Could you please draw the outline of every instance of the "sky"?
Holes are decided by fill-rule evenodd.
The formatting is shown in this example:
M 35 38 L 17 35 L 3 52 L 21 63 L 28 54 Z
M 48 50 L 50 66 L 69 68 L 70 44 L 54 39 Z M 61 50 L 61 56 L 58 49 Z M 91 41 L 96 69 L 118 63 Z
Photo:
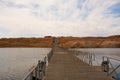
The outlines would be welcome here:
M 116 35 L 120 35 L 120 0 L 0 0 L 0 37 L 34 37 L 53 36 L 75 36 L 79 37 L 90 36 L 105 36 Z

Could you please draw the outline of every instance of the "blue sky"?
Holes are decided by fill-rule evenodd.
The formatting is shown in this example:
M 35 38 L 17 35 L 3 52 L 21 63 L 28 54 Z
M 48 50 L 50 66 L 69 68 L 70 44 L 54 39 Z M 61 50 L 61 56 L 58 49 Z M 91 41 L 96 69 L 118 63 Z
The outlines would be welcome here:
M 50 35 L 53 36 L 76 36 L 80 37 L 87 36 L 103 36 L 116 35 L 120 35 L 120 0 L 0 0 L 0 37 L 41 37 Z

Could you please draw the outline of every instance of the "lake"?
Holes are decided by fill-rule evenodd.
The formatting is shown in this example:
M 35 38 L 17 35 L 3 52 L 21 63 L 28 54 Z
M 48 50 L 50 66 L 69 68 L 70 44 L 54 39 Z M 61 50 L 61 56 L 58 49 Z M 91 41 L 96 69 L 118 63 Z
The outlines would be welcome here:
M 42 59 L 45 56 L 50 52 L 51 48 L 0 48 L 0 80 L 20 80 L 28 73 L 29 69 L 37 64 L 38 60 Z M 81 51 L 95 53 L 96 58 L 94 62 L 95 67 L 96 66 L 101 65 L 102 59 L 103 56 L 107 56 L 112 57 L 119 59 L 120 59 L 120 48 L 80 48 L 75 50 L 79 50 Z M 120 63 L 115 62 L 114 64 L 120 64 Z
M 38 60 L 40 60 L 50 52 L 51 48 L 0 48 L 0 80 L 20 80 L 28 73 L 29 69 L 37 64 Z

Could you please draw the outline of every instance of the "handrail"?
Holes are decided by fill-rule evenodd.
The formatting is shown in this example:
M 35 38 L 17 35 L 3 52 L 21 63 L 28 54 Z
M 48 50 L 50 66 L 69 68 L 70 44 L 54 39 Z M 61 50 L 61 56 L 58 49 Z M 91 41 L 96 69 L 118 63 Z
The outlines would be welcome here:
M 37 79 L 41 80 L 44 76 L 45 74 L 44 71 L 45 73 L 45 68 L 43 68 L 47 66 L 46 65 L 44 61 L 40 61 L 39 59 L 37 66 L 30 71 L 22 80 L 34 80 L 32 79 L 39 80 Z
M 38 66 L 35 67 L 28 73 L 27 74 L 22 80 L 26 80 L 29 76 L 37 67 Z
M 82 60 L 87 63 L 91 66 L 93 66 L 93 61 L 95 61 L 95 53 L 85 52 L 81 52 L 83 53 L 83 57 Z M 87 60 L 87 61 L 86 62 L 86 60 Z
M 120 61 L 120 60 L 115 58 L 104 56 L 103 57 L 102 66 L 105 73 L 106 71 L 108 76 L 112 76 L 113 73 L 117 74 L 115 73 L 117 73 L 117 69 L 120 68 L 120 64 L 118 65 L 114 68 L 112 63 L 111 60 Z
M 114 59 L 112 60 L 120 61 L 119 59 L 114 58 L 106 56 L 102 56 L 105 58 Z
M 37 65 L 27 73 L 27 75 L 21 80 L 42 80 L 45 75 L 45 71 L 47 64 L 48 63 L 49 63 L 51 58 L 53 54 L 53 49 L 49 52 L 51 53 L 46 54 L 48 55 L 46 56 L 41 60 L 39 60 Z
M 95 61 L 95 53 L 85 52 L 77 50 L 71 50 L 72 53 L 76 55 L 75 56 L 81 55 L 82 58 L 80 58 L 82 61 L 87 63 L 91 66 L 93 66 L 93 61 Z M 86 60 L 87 60 L 87 61 L 86 62 Z

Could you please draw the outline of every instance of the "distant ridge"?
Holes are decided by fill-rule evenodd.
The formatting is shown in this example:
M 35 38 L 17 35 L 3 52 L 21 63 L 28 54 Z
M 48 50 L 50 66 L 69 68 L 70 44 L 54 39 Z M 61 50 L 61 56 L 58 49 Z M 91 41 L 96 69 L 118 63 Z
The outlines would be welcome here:
M 103 37 L 74 37 L 70 36 L 66 37 L 62 36 L 63 37 L 57 37 L 59 42 L 59 46 L 66 48 L 120 48 L 120 35 L 111 35 L 113 36 Z M 46 36 L 43 38 L 1 38 L 0 41 L 0 47 L 52 47 L 54 41 L 54 37 L 52 36 Z
M 113 36 L 103 37 L 59 37 L 59 42 L 60 46 L 64 47 L 65 48 L 120 48 L 120 35 L 111 35 Z

